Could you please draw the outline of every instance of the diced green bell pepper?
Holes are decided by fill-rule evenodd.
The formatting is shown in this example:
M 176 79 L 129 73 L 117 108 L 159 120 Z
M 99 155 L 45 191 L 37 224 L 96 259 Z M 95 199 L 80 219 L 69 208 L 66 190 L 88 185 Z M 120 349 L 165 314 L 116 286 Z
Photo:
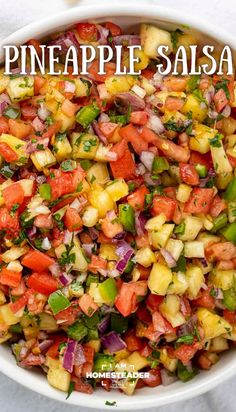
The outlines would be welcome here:
M 51 200 L 51 186 L 49 184 L 45 183 L 44 183 L 39 186 L 39 193 L 41 197 L 42 198 L 46 200 Z
M 93 369 L 96 372 L 109 372 L 114 370 L 115 366 L 115 361 L 112 355 L 101 354 L 99 353 L 95 355 L 95 357 Z
M 220 215 L 213 219 L 213 229 L 212 227 L 211 232 L 215 233 L 221 229 L 223 229 L 226 225 L 228 220 L 227 215 L 226 213 L 221 213 Z
M 99 322 L 99 316 L 98 312 L 96 312 L 90 317 L 85 315 L 84 318 L 84 322 L 86 326 L 87 327 L 92 329 L 92 328 L 96 327 Z
M 105 301 L 113 304 L 118 292 L 115 280 L 113 278 L 109 278 L 103 282 L 99 284 L 99 291 L 102 297 Z
M 116 313 L 112 313 L 111 316 L 111 330 L 112 330 L 118 333 L 123 333 L 127 331 L 128 327 L 128 320 L 127 316 L 126 318 L 121 315 Z
M 99 335 L 98 330 L 93 328 L 94 329 L 88 329 L 88 333 L 86 337 L 86 340 L 95 340 L 99 339 Z
M 236 292 L 234 288 L 233 288 L 223 291 L 223 303 L 228 310 L 234 312 L 236 309 Z
M 90 160 L 86 159 L 81 159 L 80 162 L 81 167 L 86 171 L 92 166 L 92 164 Z
M 96 274 L 94 274 L 90 273 L 87 278 L 86 281 L 86 286 L 89 287 L 91 283 L 99 283 L 99 276 Z
M 177 376 L 182 382 L 186 382 L 190 380 L 195 377 L 198 371 L 197 370 L 194 366 L 192 369 L 193 370 L 190 370 L 184 365 L 179 360 L 177 368 Z
M 234 177 L 228 185 L 224 194 L 224 199 L 226 199 L 228 201 L 232 201 L 236 199 L 236 177 Z
M 196 163 L 195 168 L 200 178 L 204 178 L 206 177 L 208 172 L 206 166 L 201 164 L 197 164 Z
M 9 119 L 16 119 L 20 117 L 20 109 L 9 106 L 3 111 L 3 116 Z
M 236 222 L 234 222 L 228 225 L 219 232 L 229 241 L 236 243 Z
M 123 226 L 125 230 L 133 233 L 135 230 L 135 215 L 133 207 L 128 204 L 120 204 L 119 207 L 119 218 L 120 222 Z
M 69 307 L 70 306 L 70 302 L 66 296 L 59 290 L 57 290 L 50 295 L 48 299 L 48 303 L 54 315 Z
M 153 161 L 152 168 L 152 173 L 157 174 L 162 173 L 164 171 L 169 170 L 169 164 L 165 157 L 160 156 L 156 156 Z
M 12 325 L 10 326 L 9 331 L 11 333 L 17 334 L 21 334 L 23 331 L 22 327 L 20 323 L 16 323 L 18 324 Z
M 86 129 L 96 118 L 99 115 L 100 111 L 99 107 L 95 104 L 90 104 L 92 105 L 85 106 L 78 111 L 76 115 L 76 121 Z
M 77 321 L 68 327 L 67 333 L 70 338 L 78 341 L 82 340 L 88 333 L 88 330 L 86 326 L 80 321 Z

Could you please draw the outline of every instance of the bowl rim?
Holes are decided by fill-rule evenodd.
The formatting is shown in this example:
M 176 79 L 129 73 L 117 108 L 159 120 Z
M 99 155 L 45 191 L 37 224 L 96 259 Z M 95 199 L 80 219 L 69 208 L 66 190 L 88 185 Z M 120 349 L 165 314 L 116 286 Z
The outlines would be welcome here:
M 4 39 L 0 41 L 0 61 L 3 56 L 2 49 L 2 45 L 13 44 L 19 45 L 23 43 L 33 36 L 37 38 L 41 36 L 46 32 L 52 32 L 60 26 L 67 26 L 86 19 L 109 18 L 109 16 L 132 17 L 144 18 L 152 20 L 156 19 L 168 23 L 178 23 L 178 25 L 187 25 L 215 39 L 219 38 L 221 42 L 227 44 L 236 50 L 236 38 L 208 22 L 196 17 L 189 16 L 189 15 L 173 9 L 160 6 L 149 1 L 149 2 L 141 4 L 130 3 L 126 4 L 121 4 L 117 3 L 110 5 L 108 3 L 83 5 L 63 11 L 56 15 L 29 24 L 19 29 Z M 186 400 L 208 391 L 229 378 L 236 374 L 236 357 L 225 366 L 223 363 L 219 370 L 207 376 L 203 371 L 200 381 L 195 379 L 182 386 L 156 395 L 150 396 L 145 394 L 137 397 L 119 396 L 116 406 L 117 410 L 137 409 L 150 408 L 172 403 L 177 401 Z M 88 395 L 81 393 L 72 394 L 70 398 L 66 401 L 65 394 L 49 386 L 46 379 L 42 384 L 37 376 L 33 376 L 29 372 L 16 366 L 17 370 L 12 365 L 8 358 L 3 357 L 0 363 L 0 371 L 5 375 L 29 389 L 55 400 L 70 404 L 93 409 L 102 408 L 114 409 L 114 406 L 107 405 L 105 400 L 113 401 L 117 396 L 113 392 L 111 395 L 104 391 L 104 396 Z M 35 387 L 31 386 L 35 383 Z

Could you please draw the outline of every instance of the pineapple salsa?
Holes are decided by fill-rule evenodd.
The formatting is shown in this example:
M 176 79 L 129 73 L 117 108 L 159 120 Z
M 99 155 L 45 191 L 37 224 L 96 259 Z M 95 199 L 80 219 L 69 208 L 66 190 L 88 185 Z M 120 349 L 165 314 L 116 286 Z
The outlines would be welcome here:
M 156 51 L 162 43 L 169 47 L 169 58 L 173 60 L 178 46 L 184 46 L 188 57 L 190 45 L 199 43 L 190 30 L 169 32 L 149 24 L 142 24 L 138 34 L 123 34 L 120 27 L 110 22 L 100 24 L 80 23 L 70 30 L 53 36 L 48 42 L 61 46 L 58 67 L 62 65 L 68 48 L 72 45 L 78 48 L 80 44 L 123 46 L 122 63 L 127 66 L 126 46 L 139 44 L 143 47 L 137 53 L 136 70 L 142 70 L 139 76 L 115 75 L 115 60 L 106 64 L 106 74 L 98 74 L 98 59 L 90 63 L 87 76 L 21 75 L 17 66 L 13 74 L 0 76 L 0 343 L 8 342 L 20 368 L 37 366 L 45 374 L 50 385 L 69 394 L 74 390 L 90 394 L 100 386 L 108 391 L 115 386 L 112 372 L 136 372 L 135 379 L 123 377 L 115 382 L 117 388 L 128 395 L 145 386 L 169 385 L 178 379 L 185 382 L 194 377 L 200 369 L 209 370 L 218 360 L 221 353 L 235 346 L 236 336 L 236 108 L 234 75 L 161 76 L 156 69 L 157 62 L 162 63 Z M 198 65 L 208 64 L 207 57 L 198 54 Z M 40 51 L 40 42 L 32 38 L 28 43 Z

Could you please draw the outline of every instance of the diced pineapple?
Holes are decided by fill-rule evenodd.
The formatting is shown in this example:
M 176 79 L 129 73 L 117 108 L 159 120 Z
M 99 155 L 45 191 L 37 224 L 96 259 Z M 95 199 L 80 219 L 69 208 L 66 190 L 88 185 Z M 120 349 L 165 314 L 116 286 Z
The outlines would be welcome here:
M 97 136 L 87 133 L 72 133 L 72 145 L 73 153 L 72 155 L 74 159 L 94 159 L 97 150 L 99 145 L 99 142 Z
M 205 308 L 200 308 L 197 310 L 197 314 L 198 320 L 200 324 L 204 331 L 204 335 L 206 339 L 211 339 L 219 336 L 231 331 L 232 330 L 232 326 L 223 318 Z
M 119 259 L 116 253 L 116 249 L 115 245 L 109 244 L 103 243 L 105 244 L 101 244 L 99 254 L 99 256 L 105 259 L 105 260 L 116 261 Z
M 7 333 L 3 334 L 0 338 L 0 344 L 4 343 L 5 342 L 11 338 L 12 338 L 12 334 L 10 333 Z
M 150 247 L 146 246 L 139 249 L 136 253 L 135 257 L 135 261 L 141 265 L 147 268 L 147 267 L 151 266 L 151 264 L 156 262 L 156 257 Z
M 184 247 L 184 256 L 188 258 L 204 258 L 205 256 L 204 250 L 204 246 L 203 242 L 194 240 L 196 241 L 191 241 L 185 242 Z
M 16 260 L 25 254 L 26 254 L 29 248 L 29 247 L 25 245 L 26 246 L 13 246 L 1 255 L 2 260 L 6 263 Z
M 75 255 L 75 262 L 73 262 L 73 270 L 78 271 L 85 272 L 88 268 L 88 263 L 84 255 L 83 251 L 77 243 L 75 238 L 74 240 L 74 245 L 71 250 L 70 253 Z M 55 253 L 58 259 L 61 257 L 64 252 L 66 252 L 66 248 L 64 244 L 62 244 L 55 249 Z
M 24 196 L 27 197 L 28 197 L 32 196 L 34 183 L 34 180 L 30 179 L 22 179 L 17 182 L 21 185 L 21 186 L 24 192 Z
M 196 37 L 195 38 L 192 34 L 186 33 L 184 33 L 177 36 L 177 47 L 183 46 L 185 48 L 188 60 L 191 56 L 191 51 L 190 46 L 198 43 Z
M 160 303 L 159 309 L 162 315 L 171 323 L 172 327 L 177 327 L 185 323 L 185 319 L 181 312 L 180 311 L 180 298 L 176 295 L 171 295 L 171 294 L 166 296 L 161 304 Z
M 197 240 L 203 242 L 205 248 L 209 245 L 213 243 L 216 243 L 220 241 L 220 237 L 213 235 L 208 232 L 202 232 L 198 235 Z
M 159 231 L 163 225 L 166 221 L 167 220 L 165 215 L 164 213 L 160 213 L 160 214 L 154 217 L 149 219 L 146 223 L 145 228 L 146 230 L 155 231 Z
M 109 182 L 110 183 L 106 186 L 106 190 L 109 194 L 113 201 L 117 201 L 124 197 L 128 195 L 129 191 L 129 189 L 127 183 L 123 180 L 125 179 L 116 179 L 116 180 Z
M 115 362 L 119 362 L 124 359 L 129 358 L 127 357 L 131 354 L 130 353 L 127 349 L 126 347 L 125 349 L 115 352 L 114 355 Z
M 86 346 L 88 346 L 92 348 L 97 354 L 100 350 L 101 346 L 101 341 L 98 339 L 95 339 L 91 340 L 87 342 L 86 341 Z
M 228 173 L 232 171 L 233 169 L 226 155 L 224 147 L 222 143 L 223 142 L 219 142 L 220 147 L 210 146 L 213 163 L 215 171 L 217 174 Z
M 209 351 L 211 352 L 218 353 L 229 349 L 229 345 L 227 339 L 221 336 L 219 336 L 211 340 Z
M 197 123 L 194 127 L 194 136 L 190 138 L 190 149 L 197 151 L 203 154 L 208 152 L 210 149 L 210 143 L 209 139 L 212 139 L 217 134 L 217 130 L 209 127 L 202 124 Z
M 61 126 L 59 131 L 62 133 L 63 133 L 72 128 L 73 128 L 75 121 L 75 116 L 66 116 L 60 109 L 56 112 L 57 113 L 53 115 L 53 119 L 56 121 L 61 121 Z
M 168 353 L 166 348 L 162 349 L 159 349 L 160 355 L 160 361 L 168 371 L 172 372 L 172 374 L 176 370 L 178 362 L 178 359 L 170 357 Z
M 185 184 L 180 184 L 177 190 L 177 192 L 176 196 L 177 200 L 183 203 L 187 202 L 189 199 L 192 189 L 192 187 Z
M 187 99 L 182 109 L 181 110 L 182 113 L 186 114 L 190 112 L 192 113 L 192 118 L 197 121 L 202 122 L 205 118 L 207 114 L 208 109 L 207 106 L 203 108 L 200 101 L 195 97 L 191 94 L 190 93 L 187 97 Z
M 53 154 L 49 148 L 45 148 L 47 149 L 37 151 L 31 154 L 31 159 L 34 165 L 38 171 L 42 171 L 43 169 L 48 168 L 52 166 L 56 163 L 56 159 Z
M 192 266 L 188 268 L 186 272 L 186 276 L 188 283 L 188 289 L 187 291 L 189 299 L 195 299 L 199 292 L 203 283 L 204 283 L 204 276 L 202 271 L 200 267 L 196 266 Z
M 185 220 L 184 221 L 185 225 L 185 229 L 183 234 L 182 235 L 178 235 L 178 238 L 183 241 L 191 241 L 195 239 L 202 228 L 203 226 L 202 220 L 198 218 L 193 216 L 186 216 Z
M 43 313 L 39 314 L 39 325 L 38 325 L 40 330 L 43 330 L 51 332 L 56 331 L 58 328 L 57 322 L 53 316 L 45 312 L 41 312 Z
M 88 293 L 93 299 L 96 304 L 100 306 L 106 302 L 104 300 L 100 293 L 99 288 L 99 283 L 91 283 L 89 287 Z
M 30 76 L 26 75 L 28 76 L 22 76 L 11 78 L 7 86 L 7 92 L 12 102 L 17 102 L 32 97 L 34 94 L 34 76 Z
M 223 336 L 224 338 L 232 341 L 236 341 L 236 326 L 234 325 L 230 325 L 232 326 L 232 330 L 228 331 Z
M 146 91 L 146 95 L 149 96 L 155 93 L 156 89 L 155 88 L 151 83 L 149 80 L 144 77 L 142 77 L 141 83 L 141 87 Z
M 210 273 L 209 278 L 209 280 L 214 286 L 223 290 L 227 290 L 234 286 L 236 279 L 236 271 L 234 270 L 219 270 L 215 269 Z
M 75 78 L 73 81 L 76 87 L 75 94 L 76 97 L 84 97 L 89 95 L 90 94 L 90 90 L 91 84 L 87 79 L 79 78 Z
M 160 295 L 164 296 L 165 295 L 172 280 L 172 273 L 170 269 L 166 266 L 158 263 L 154 263 L 151 270 L 148 280 L 148 286 L 151 291 L 151 293 Z
M 12 325 L 13 325 L 19 322 L 19 317 L 15 316 L 15 315 L 11 310 L 8 303 L 4 305 L 0 306 L 0 324 L 1 322 L 9 326 Z
M 8 75 L 4 75 L 4 68 L 1 68 L 0 71 L 0 93 L 4 92 L 5 88 L 6 89 L 10 79 Z
M 175 226 L 174 224 L 164 224 L 159 231 L 153 231 L 149 233 L 149 237 L 151 245 L 156 249 L 158 249 L 161 247 L 165 247 L 165 246 L 173 231 Z
M 140 37 L 141 35 L 141 43 L 143 47 L 144 52 L 148 57 L 153 58 L 157 58 L 158 56 L 157 48 L 162 45 L 164 45 L 168 47 L 166 54 L 169 55 L 173 50 L 171 38 L 171 34 L 168 31 L 160 29 L 157 27 L 153 25 L 149 24 L 144 24 L 144 22 L 141 26 Z
M 55 158 L 56 156 L 57 161 L 61 162 L 62 161 L 70 156 L 72 152 L 72 148 L 68 139 L 64 134 L 61 134 L 57 136 L 56 135 L 55 140 L 53 146 L 54 152 Z
M 0 137 L 0 141 L 1 143 L 5 143 L 18 155 L 18 159 L 16 162 L 16 164 L 20 166 L 24 165 L 27 161 L 29 157 L 29 155 L 26 151 L 26 142 L 12 135 L 8 134 L 2 133 Z
M 188 288 L 188 282 L 185 275 L 183 273 L 179 272 L 177 273 L 173 273 L 172 281 L 167 291 L 168 294 L 174 294 L 183 295 L 186 291 Z
M 87 179 L 89 183 L 93 183 L 94 182 L 100 184 L 105 184 L 109 179 L 109 173 L 106 164 L 102 163 L 96 163 L 88 169 L 87 174 Z
M 107 191 L 102 189 L 102 188 L 97 186 L 92 188 L 88 196 L 88 199 L 92 206 L 98 210 L 99 219 L 100 218 L 104 218 L 109 210 L 113 210 L 114 208 L 114 203 L 111 197 Z
M 65 370 L 62 366 L 60 361 L 58 360 L 53 360 L 53 367 L 49 367 L 49 369 L 47 375 L 47 379 L 49 384 L 55 388 L 64 392 L 68 392 L 70 383 L 71 377 L 70 373 Z
M 98 221 L 98 209 L 92 206 L 87 206 L 85 209 L 82 217 L 83 225 L 87 227 L 91 227 L 95 226 Z
M 226 188 L 232 179 L 233 178 L 233 174 L 232 171 L 228 173 L 224 173 L 218 174 L 216 176 L 215 182 L 218 189 L 222 190 L 226 189 Z
M 106 88 L 108 92 L 112 95 L 118 94 L 124 92 L 128 92 L 131 88 L 136 82 L 135 77 L 128 75 L 117 76 L 119 75 L 115 76 L 109 76 L 105 81 Z
M 146 357 L 139 355 L 141 354 L 137 351 L 134 351 L 126 360 L 131 366 L 132 364 L 133 370 L 134 371 L 138 371 L 148 366 L 149 364 Z
M 94 158 L 97 162 L 108 162 L 109 160 L 109 153 L 112 147 L 112 144 L 110 144 L 106 146 L 101 143 L 100 142 Z
M 180 240 L 170 238 L 167 243 L 165 247 L 167 251 L 171 254 L 177 262 L 183 250 L 184 246 L 183 242 Z

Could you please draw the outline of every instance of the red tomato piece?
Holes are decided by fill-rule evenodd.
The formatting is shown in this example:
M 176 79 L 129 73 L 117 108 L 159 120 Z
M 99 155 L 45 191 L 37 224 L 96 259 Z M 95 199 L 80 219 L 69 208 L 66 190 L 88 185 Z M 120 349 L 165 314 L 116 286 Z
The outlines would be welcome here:
M 147 151 L 148 149 L 148 145 L 146 141 L 142 138 L 135 127 L 131 124 L 128 125 L 123 127 L 122 127 L 119 132 L 119 135 L 123 138 L 128 142 L 130 142 L 135 152 L 139 154 L 143 151 Z
M 121 28 L 117 25 L 115 23 L 111 22 L 108 21 L 103 24 L 105 28 L 107 28 L 110 32 L 112 36 L 118 36 L 122 34 L 122 32 Z
M 111 162 L 110 163 L 111 170 L 113 175 L 114 179 L 119 178 L 123 178 L 127 180 L 132 178 L 135 174 L 136 166 L 133 158 L 131 152 L 127 149 L 124 154 L 124 155 L 119 158 L 118 160 Z
M 216 94 L 215 94 L 213 99 L 216 107 L 217 112 L 221 112 L 228 103 L 228 100 L 225 91 L 223 89 L 219 89 Z
M 89 23 L 79 23 L 76 25 L 76 29 L 80 38 L 81 39 L 85 41 L 92 42 L 96 42 L 98 39 L 98 30 L 95 24 Z
M 35 271 L 36 272 L 44 272 L 56 261 L 51 257 L 46 254 L 47 253 L 39 252 L 41 251 L 31 249 L 23 258 L 21 262 L 22 265 L 27 267 Z
M 0 136 L 3 133 L 8 133 L 9 131 L 8 120 L 6 118 L 2 117 L 0 117 Z
M 81 309 L 86 315 L 90 317 L 98 310 L 98 305 L 94 302 L 93 298 L 88 294 L 86 293 L 80 297 L 79 300 L 79 305 Z
M 14 302 L 11 302 L 9 305 L 10 308 L 13 313 L 16 313 L 20 310 L 25 307 L 28 301 L 28 294 L 26 293 Z
M 177 203 L 176 201 L 168 197 L 159 195 L 156 195 L 153 200 L 153 205 L 151 211 L 153 216 L 160 215 L 158 214 L 164 213 L 168 221 L 173 219 L 174 214 L 176 209 Z
M 149 370 L 148 371 L 149 376 L 146 378 L 142 378 L 142 380 L 145 384 L 147 386 L 151 387 L 155 387 L 161 385 L 162 381 L 161 378 L 160 369 L 158 368 L 153 368 Z
M 1 142 L 0 145 L 0 153 L 4 158 L 6 161 L 7 162 L 11 163 L 12 162 L 16 162 L 18 160 L 18 156 L 16 152 L 7 144 L 3 142 Z
M 144 111 L 135 111 L 137 112 L 132 112 L 130 115 L 130 122 L 134 124 L 142 126 L 146 124 L 148 119 L 148 114 Z
M 128 330 L 130 331 L 126 332 L 123 338 L 127 346 L 127 350 L 131 352 L 137 351 L 142 349 L 143 345 L 142 341 L 139 337 L 135 336 L 135 331 L 133 330 Z
M 0 230 L 5 230 L 8 236 L 17 236 L 18 233 L 20 228 L 19 227 L 19 219 L 18 214 L 17 212 L 11 215 L 6 207 L 1 207 L 0 210 Z
M 22 272 L 18 272 L 10 270 L 9 270 L 5 267 L 3 267 L 0 273 L 0 283 L 7 286 L 15 288 L 16 287 L 20 284 L 22 276 Z
M 221 212 L 227 208 L 227 205 L 225 200 L 220 198 L 219 194 L 218 196 L 217 194 L 213 199 L 213 200 L 211 204 L 210 211 L 210 215 L 213 217 L 217 217 Z
M 196 352 L 202 348 L 202 344 L 199 342 L 195 342 L 191 345 L 185 344 L 181 344 L 178 348 L 174 350 L 174 356 L 178 359 L 184 364 L 188 364 L 188 362 L 192 359 Z
M 196 299 L 192 300 L 192 304 L 198 306 L 207 308 L 213 310 L 215 307 L 215 302 L 214 297 L 210 295 L 210 290 L 203 290 L 202 292 L 201 290 L 199 297 Z
M 180 174 L 182 181 L 188 185 L 194 186 L 199 184 L 199 176 L 194 166 L 190 164 L 182 163 L 180 163 Z
M 123 283 L 120 289 L 115 301 L 115 305 L 118 310 L 124 317 L 128 316 L 135 310 L 136 306 L 136 295 L 132 286 L 131 287 L 129 283 Z
M 127 197 L 127 200 L 130 206 L 131 206 L 136 210 L 141 210 L 144 208 L 145 202 L 145 196 L 150 193 L 148 189 L 144 185 L 142 186 Z
M 201 213 L 206 214 L 209 212 L 214 195 L 214 189 L 208 188 L 194 188 L 191 194 L 190 198 L 185 204 L 184 208 L 184 212 L 189 213 Z
M 41 273 L 43 272 L 39 273 L 33 273 L 33 274 L 29 276 L 27 283 L 28 287 L 37 292 L 48 296 L 49 295 L 58 289 L 58 283 L 56 279 L 51 275 L 47 273 Z
M 101 269 L 105 270 L 107 267 L 107 261 L 101 257 L 96 255 L 92 255 L 91 260 L 91 261 L 88 266 L 88 270 L 89 270 L 94 273 L 97 273 L 98 270 Z
M 22 204 L 24 200 L 24 191 L 20 183 L 13 183 L 2 190 L 2 194 L 5 202 L 5 204 L 8 210 L 11 210 L 14 205 L 18 205 L 18 206 Z
M 158 310 L 159 305 L 161 304 L 164 298 L 163 296 L 152 294 L 150 294 L 147 299 L 146 302 L 147 306 L 151 311 L 155 311 Z
M 79 214 L 75 208 L 69 207 L 66 212 L 65 216 L 64 217 L 64 221 L 65 225 L 70 232 L 76 231 L 82 228 L 83 224 L 82 220 Z
M 35 107 L 31 105 L 27 104 L 28 105 L 22 105 L 21 109 L 21 113 L 24 120 L 34 120 L 34 119 L 37 115 L 37 107 Z

